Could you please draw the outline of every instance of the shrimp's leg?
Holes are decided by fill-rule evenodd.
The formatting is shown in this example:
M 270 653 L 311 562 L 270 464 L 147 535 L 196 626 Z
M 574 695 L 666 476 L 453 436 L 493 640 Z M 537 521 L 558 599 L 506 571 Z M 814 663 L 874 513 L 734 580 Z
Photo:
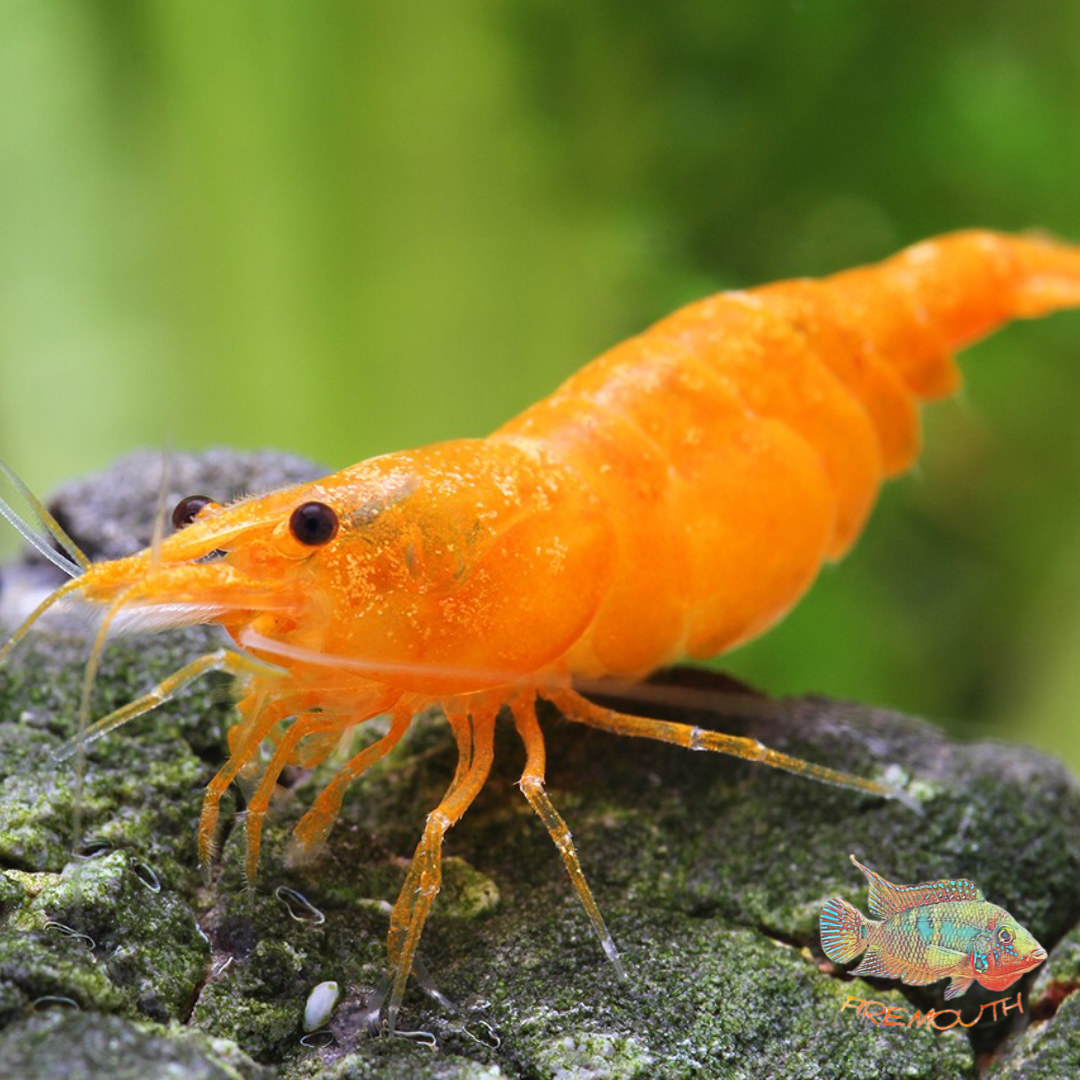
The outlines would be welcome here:
M 535 714 L 535 697 L 527 701 L 517 700 L 511 705 L 515 722 L 526 748 L 527 761 L 519 784 L 523 793 L 548 830 L 606 954 L 613 964 L 620 978 L 626 978 L 626 974 L 613 939 L 607 927 L 582 870 L 570 831 L 545 791 L 545 747 L 541 730 Z
M 198 845 L 200 862 L 207 874 L 216 858 L 217 834 L 221 800 L 229 786 L 255 753 L 258 747 L 274 726 L 288 715 L 296 695 L 284 695 L 267 704 L 265 688 L 259 687 L 239 703 L 238 708 L 245 719 L 229 731 L 230 756 L 208 785 L 204 796 L 198 830 Z
M 428 823 L 447 804 L 452 800 L 472 766 L 475 755 L 474 721 L 469 711 L 455 708 L 452 703 L 444 702 L 442 707 L 457 744 L 458 756 L 454 775 L 438 807 L 428 817 Z M 424 866 L 414 855 L 406 880 L 394 909 L 395 913 L 406 897 L 414 891 Z M 395 921 L 392 914 L 388 951 L 391 968 L 395 967 L 396 961 L 397 939 L 394 934 Z M 408 919 L 404 915 L 397 921 L 407 928 Z M 428 834 L 426 830 L 417 849 L 419 853 Z M 441 869 L 437 867 L 439 878 L 441 884 Z
M 248 655 L 222 648 L 193 660 L 159 683 L 145 695 L 115 710 L 87 727 L 85 731 L 64 742 L 53 754 L 59 760 L 66 759 L 91 742 L 129 721 L 172 699 L 189 683 L 209 672 L 222 671 L 237 676 L 244 674 L 279 675 L 279 669 Z
M 543 691 L 543 695 L 555 704 L 567 719 L 620 735 L 649 738 L 695 750 L 709 750 L 760 763 L 825 783 L 877 796 L 896 800 L 918 813 L 924 812 L 918 802 L 905 792 L 893 786 L 844 773 L 770 749 L 753 738 L 734 736 L 686 724 L 635 716 L 594 704 L 571 689 L 553 688 Z
M 246 873 L 249 887 L 253 887 L 256 878 L 261 844 L 262 823 L 269 806 L 280 773 L 290 761 L 294 749 L 301 740 L 309 735 L 322 732 L 340 731 L 359 724 L 384 711 L 398 696 L 396 692 L 381 696 L 360 714 L 315 712 L 297 718 L 279 742 L 248 805 L 245 829 L 247 842 Z
M 413 707 L 411 703 L 396 706 L 393 711 L 390 729 L 386 734 L 350 759 L 337 773 L 331 781 L 320 793 L 294 829 L 294 835 L 299 843 L 308 850 L 324 842 L 338 816 L 345 793 L 349 785 L 395 747 L 408 727 L 413 714 Z
M 455 709 L 451 703 L 443 703 L 443 710 L 454 735 L 458 751 L 458 757 L 453 778 L 444 795 L 443 801 L 449 799 L 457 789 L 471 766 L 475 751 L 473 720 L 468 709 Z
M 487 778 L 493 758 L 493 738 L 498 706 L 479 707 L 469 717 L 447 709 L 447 717 L 453 728 L 464 767 L 460 768 L 442 801 L 428 816 L 423 835 L 414 854 L 411 867 L 393 910 L 388 940 L 389 970 L 389 1001 L 387 1012 L 389 1032 L 394 1032 L 406 984 L 413 967 L 418 942 L 435 897 L 441 886 L 441 848 L 446 831 L 459 820 L 471 804 Z M 387 990 L 384 984 L 373 996 L 373 1002 L 380 1001 Z

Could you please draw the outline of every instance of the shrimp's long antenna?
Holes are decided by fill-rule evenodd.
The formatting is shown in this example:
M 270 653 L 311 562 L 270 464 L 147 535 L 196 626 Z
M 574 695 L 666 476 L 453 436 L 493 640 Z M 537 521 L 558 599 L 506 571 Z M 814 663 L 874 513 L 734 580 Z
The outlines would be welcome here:
M 48 510 L 5 461 L 0 458 L 0 472 L 19 493 L 30 507 L 43 529 L 53 537 L 67 555 L 68 559 L 50 547 L 43 538 L 33 531 L 4 499 L 0 496 L 0 514 L 30 543 L 43 555 L 71 577 L 75 577 L 90 567 L 90 561 Z
M 77 733 L 78 743 L 75 767 L 75 778 L 73 794 L 73 849 L 77 850 L 80 842 L 83 820 L 83 790 L 87 749 L 84 733 L 89 729 L 90 702 L 91 694 L 111 622 L 137 586 L 132 586 L 121 594 L 106 611 L 92 647 L 85 672 L 78 714 Z
M 64 555 L 53 548 L 40 536 L 30 528 L 7 502 L 0 496 L 0 514 L 15 528 L 18 533 L 42 555 L 70 577 L 77 578 L 82 572 L 79 566 Z
M 58 601 L 81 587 L 82 581 L 80 577 L 76 577 L 57 589 L 42 601 L 18 628 L 7 642 L 0 649 L 0 661 L 3 661 L 10 652 L 27 634 L 31 628 L 44 613 Z
M 118 598 L 111 603 L 104 615 L 93 644 L 84 675 L 78 718 L 79 740 L 83 743 L 83 735 L 89 726 L 90 698 L 94 681 L 100 664 L 100 659 L 112 622 L 120 610 L 139 586 L 135 585 L 122 592 Z
M 154 520 L 151 544 L 151 555 L 150 564 L 152 568 L 160 565 L 161 548 L 164 538 L 166 518 L 166 501 L 170 479 L 172 457 L 168 449 L 162 451 L 161 471 L 156 510 Z

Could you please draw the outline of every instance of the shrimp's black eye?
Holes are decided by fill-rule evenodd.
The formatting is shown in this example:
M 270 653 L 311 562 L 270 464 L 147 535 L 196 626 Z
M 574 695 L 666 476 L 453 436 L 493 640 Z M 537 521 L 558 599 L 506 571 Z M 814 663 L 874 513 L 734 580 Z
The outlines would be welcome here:
M 308 502 L 296 508 L 290 517 L 290 529 L 296 540 L 308 546 L 321 546 L 332 540 L 337 534 L 339 523 L 337 514 L 331 507 L 319 502 Z
M 172 521 L 174 528 L 179 530 L 191 523 L 203 508 L 214 501 L 204 495 L 193 495 L 184 498 L 176 506 L 173 512 Z

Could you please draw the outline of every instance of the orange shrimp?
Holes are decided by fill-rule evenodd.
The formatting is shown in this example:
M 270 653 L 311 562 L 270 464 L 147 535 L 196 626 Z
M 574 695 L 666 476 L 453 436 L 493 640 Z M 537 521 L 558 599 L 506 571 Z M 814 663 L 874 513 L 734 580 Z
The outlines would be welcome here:
M 36 502 L 42 523 L 68 554 L 52 556 L 74 577 L 38 607 L 6 649 L 55 601 L 72 593 L 106 609 L 86 686 L 109 628 L 130 619 L 150 630 L 199 622 L 221 624 L 237 645 L 195 659 L 142 698 L 87 727 L 78 746 L 151 709 L 207 670 L 229 671 L 240 682 L 239 721 L 230 734 L 231 756 L 208 786 L 199 827 L 200 856 L 212 860 L 221 796 L 279 723 L 288 721 L 248 805 L 247 870 L 255 877 L 263 821 L 280 772 L 293 760 L 320 760 L 340 735 L 380 714 L 392 717 L 387 733 L 344 765 L 295 827 L 300 844 L 310 847 L 327 837 L 349 784 L 394 747 L 420 709 L 441 705 L 459 747 L 459 764 L 446 795 L 430 814 L 391 918 L 387 975 L 369 1004 L 373 1016 L 385 1009 L 392 1030 L 426 919 L 440 884 L 442 838 L 467 810 L 490 772 L 496 715 L 507 706 L 528 752 L 520 788 L 551 834 L 603 947 L 621 972 L 616 948 L 585 880 L 568 829 L 545 793 L 545 746 L 534 708 L 538 694 L 557 705 L 569 719 L 612 732 L 736 755 L 876 796 L 906 797 L 889 786 L 788 757 L 752 740 L 599 708 L 573 690 L 573 679 L 636 678 L 680 657 L 711 657 L 760 633 L 793 606 L 825 561 L 839 559 L 855 541 L 883 479 L 909 467 L 918 445 L 917 402 L 951 392 L 958 380 L 950 353 L 1010 319 L 1080 305 L 1080 249 L 1043 239 L 972 231 L 925 242 L 867 269 L 718 295 L 691 305 L 608 352 L 486 439 L 460 440 L 377 457 L 312 483 L 223 506 L 200 496 L 182 500 L 174 515 L 175 533 L 149 551 L 91 566 Z

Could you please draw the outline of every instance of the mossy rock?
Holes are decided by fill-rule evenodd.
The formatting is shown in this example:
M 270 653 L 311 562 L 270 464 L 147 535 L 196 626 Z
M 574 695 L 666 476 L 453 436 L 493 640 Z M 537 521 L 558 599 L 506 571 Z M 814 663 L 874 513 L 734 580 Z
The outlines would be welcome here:
M 334 767 L 287 771 L 267 832 L 261 880 L 250 894 L 242 877 L 243 843 L 233 810 L 225 807 L 222 861 L 208 887 L 198 872 L 194 834 L 203 787 L 226 757 L 230 709 L 220 682 L 196 684 L 174 702 L 90 746 L 78 794 L 74 761 L 57 762 L 50 753 L 73 733 L 88 642 L 71 629 L 33 635 L 0 670 L 0 1024 L 0 1074 L 32 1077 L 126 1074 L 121 1055 L 149 1063 L 141 1076 L 167 1075 L 183 1060 L 194 1076 L 366 1077 L 593 1076 L 1011 1076 L 1080 1074 L 1077 938 L 1080 915 L 1080 789 L 1062 765 L 1027 749 L 987 743 L 956 745 L 919 720 L 847 703 L 808 699 L 741 707 L 720 681 L 698 685 L 686 699 L 693 719 L 839 769 L 906 783 L 926 812 L 713 755 L 605 735 L 545 714 L 549 793 L 574 832 L 579 855 L 629 974 L 624 982 L 604 957 L 546 833 L 515 786 L 524 758 L 510 724 L 499 726 L 493 775 L 469 813 L 447 839 L 446 883 L 420 944 L 424 966 L 450 1007 L 412 980 L 395 1039 L 371 1034 L 362 1021 L 363 1006 L 384 972 L 387 907 L 399 890 L 424 819 L 453 775 L 455 749 L 445 722 L 433 714 L 418 718 L 398 750 L 352 791 L 326 849 L 313 859 L 296 859 L 288 833 Z M 865 911 L 865 886 L 848 853 L 899 883 L 968 876 L 1052 950 L 1050 962 L 1009 989 L 1025 992 L 1025 1011 L 951 1032 L 876 1026 L 844 1007 L 851 997 L 871 998 L 911 1012 L 943 1006 L 943 984 L 924 989 L 852 980 L 821 955 L 815 922 L 827 897 L 843 893 Z M 132 698 L 208 645 L 203 630 L 109 645 L 95 689 L 94 714 Z M 305 996 L 326 979 L 345 991 L 322 1046 L 301 1043 Z M 966 1020 L 1000 994 L 975 988 L 960 1000 Z M 90 939 L 63 937 L 57 921 Z M 106 1056 L 110 1031 L 119 1057 Z

